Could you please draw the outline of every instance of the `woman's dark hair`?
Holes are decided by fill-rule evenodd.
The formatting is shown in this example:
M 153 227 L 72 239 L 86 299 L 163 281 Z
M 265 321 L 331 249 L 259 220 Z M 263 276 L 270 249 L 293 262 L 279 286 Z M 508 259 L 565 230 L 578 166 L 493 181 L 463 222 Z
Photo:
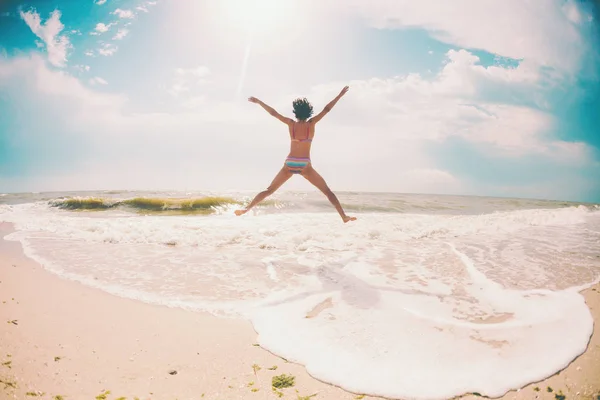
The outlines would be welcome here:
M 293 101 L 293 111 L 297 119 L 304 121 L 311 117 L 313 113 L 313 108 L 306 98 L 299 98 Z

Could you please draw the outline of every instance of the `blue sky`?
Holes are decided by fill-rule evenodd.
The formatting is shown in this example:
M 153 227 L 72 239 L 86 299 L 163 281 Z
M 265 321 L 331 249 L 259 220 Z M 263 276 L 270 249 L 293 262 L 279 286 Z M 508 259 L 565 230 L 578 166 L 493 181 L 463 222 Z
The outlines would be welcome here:
M 266 187 L 281 166 L 289 147 L 285 126 L 245 99 L 254 95 L 289 116 L 293 98 L 306 95 L 318 111 L 347 84 L 351 91 L 320 124 L 313 147 L 312 161 L 334 190 L 437 193 L 530 197 L 600 202 L 600 68 L 598 11 L 587 1 L 458 0 L 454 2 L 398 0 L 333 0 L 329 2 L 290 0 L 180 0 L 176 2 L 137 0 L 6 1 L 0 5 L 0 192 L 103 189 L 257 190 Z M 299 177 L 287 182 L 285 190 L 313 189 Z

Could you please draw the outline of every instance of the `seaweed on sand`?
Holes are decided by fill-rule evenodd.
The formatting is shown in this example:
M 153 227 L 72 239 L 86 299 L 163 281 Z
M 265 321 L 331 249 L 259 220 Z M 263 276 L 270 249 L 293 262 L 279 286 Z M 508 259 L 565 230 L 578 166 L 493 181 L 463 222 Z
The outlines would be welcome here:
M 295 377 L 292 375 L 281 374 L 283 375 L 275 376 L 272 379 L 272 386 L 277 389 L 285 388 L 294 386 L 295 382 Z

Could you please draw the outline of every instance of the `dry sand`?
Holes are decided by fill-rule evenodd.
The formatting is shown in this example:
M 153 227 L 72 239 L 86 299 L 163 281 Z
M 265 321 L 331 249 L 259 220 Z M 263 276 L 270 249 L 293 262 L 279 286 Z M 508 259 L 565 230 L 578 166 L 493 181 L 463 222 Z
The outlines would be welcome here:
M 203 399 L 279 399 L 271 386 L 272 376 L 289 373 L 295 377 L 295 386 L 281 390 L 284 399 L 297 399 L 316 394 L 312 399 L 374 399 L 369 396 L 362 397 L 321 382 L 309 376 L 302 366 L 287 362 L 254 345 L 256 334 L 247 321 L 222 319 L 206 314 L 150 305 L 118 297 L 55 276 L 24 255 L 20 243 L 0 240 L 0 382 L 0 399 L 55 399 L 60 394 L 65 400 L 94 399 L 106 391 L 110 391 L 106 399 L 174 400 Z M 508 399 L 557 399 L 559 391 L 569 399 L 596 399 L 600 394 L 600 336 L 595 332 L 586 352 L 560 374 L 502 397 Z M 583 292 L 596 321 L 600 315 L 600 285 Z M 0 222 L 0 238 L 12 231 L 10 224 Z M 462 399 L 476 399 L 481 397 L 470 395 Z M 44 393 L 36 397 L 29 395 Z

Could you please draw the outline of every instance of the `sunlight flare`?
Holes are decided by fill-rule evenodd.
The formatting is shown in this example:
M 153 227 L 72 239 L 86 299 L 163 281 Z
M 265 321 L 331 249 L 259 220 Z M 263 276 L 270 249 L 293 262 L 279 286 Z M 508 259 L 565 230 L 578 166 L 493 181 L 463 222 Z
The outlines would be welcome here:
M 246 32 L 252 32 L 257 34 L 268 33 L 274 34 L 283 30 L 290 21 L 292 16 L 293 1 L 269 0 L 256 0 L 252 1 L 244 0 L 223 0 L 219 3 L 222 8 L 224 18 L 235 26 L 240 28 Z

